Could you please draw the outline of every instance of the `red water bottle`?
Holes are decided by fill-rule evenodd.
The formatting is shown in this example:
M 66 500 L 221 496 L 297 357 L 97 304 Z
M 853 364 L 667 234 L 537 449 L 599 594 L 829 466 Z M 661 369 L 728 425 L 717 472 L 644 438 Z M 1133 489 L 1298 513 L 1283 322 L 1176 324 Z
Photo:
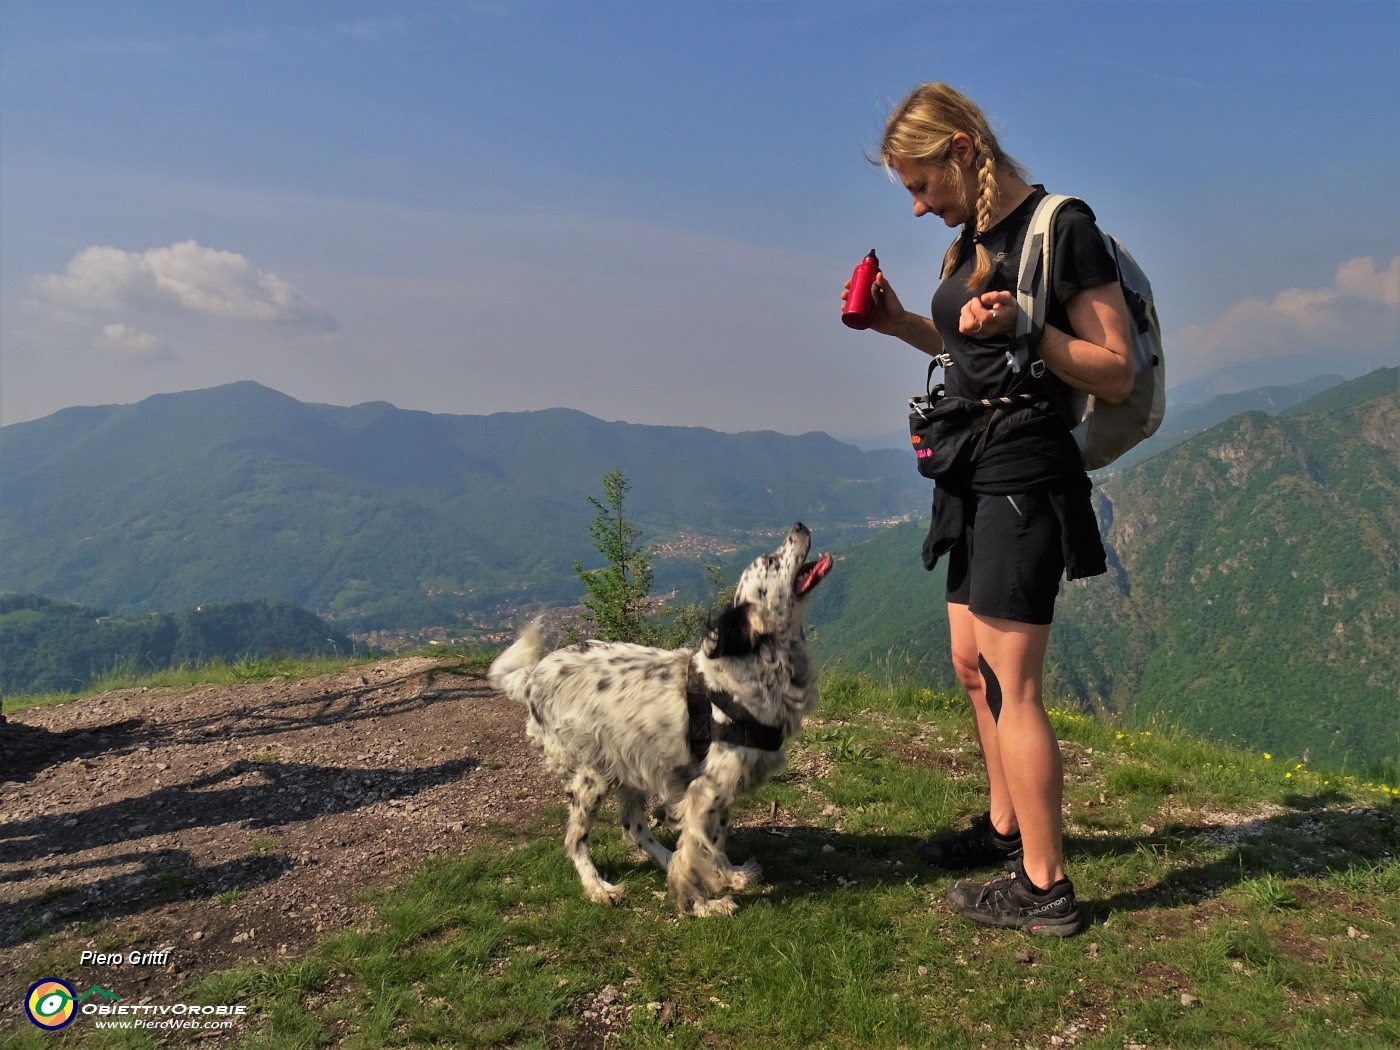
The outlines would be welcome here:
M 862 259 L 853 272 L 845 305 L 842 314 L 843 323 L 853 329 L 863 330 L 871 327 L 874 304 L 873 287 L 875 278 L 879 270 L 879 262 L 875 250 L 871 249 L 867 256 Z

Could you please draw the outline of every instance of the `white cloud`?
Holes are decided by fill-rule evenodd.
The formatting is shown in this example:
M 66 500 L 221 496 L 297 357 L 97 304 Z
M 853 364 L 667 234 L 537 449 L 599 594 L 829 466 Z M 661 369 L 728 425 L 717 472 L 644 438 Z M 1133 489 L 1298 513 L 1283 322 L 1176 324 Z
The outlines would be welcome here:
M 256 268 L 241 254 L 205 247 L 192 240 L 136 253 L 108 246 L 91 246 L 76 254 L 62 273 L 34 277 L 30 287 L 37 300 L 57 309 L 90 313 L 169 307 L 213 317 L 284 326 L 325 330 L 335 329 L 335 323 L 327 311 L 285 280 Z
M 174 360 L 174 355 L 162 346 L 160 339 L 153 334 L 135 329 L 123 323 L 116 322 L 103 325 L 93 343 L 100 348 L 152 360 Z
M 1360 300 L 1378 302 L 1390 307 L 1400 307 L 1400 257 L 1393 258 L 1385 271 L 1378 271 L 1372 258 L 1366 257 L 1349 261 L 1340 268 L 1337 275 L 1336 286 L 1339 292 Z
M 1251 299 L 1236 304 L 1214 322 L 1187 327 L 1169 335 L 1167 349 L 1174 352 L 1188 376 L 1267 355 L 1316 354 L 1356 350 L 1371 351 L 1392 348 L 1400 355 L 1400 256 L 1379 267 L 1372 257 L 1361 257 L 1342 263 L 1330 285 L 1311 289 L 1290 288 L 1280 292 L 1271 300 Z

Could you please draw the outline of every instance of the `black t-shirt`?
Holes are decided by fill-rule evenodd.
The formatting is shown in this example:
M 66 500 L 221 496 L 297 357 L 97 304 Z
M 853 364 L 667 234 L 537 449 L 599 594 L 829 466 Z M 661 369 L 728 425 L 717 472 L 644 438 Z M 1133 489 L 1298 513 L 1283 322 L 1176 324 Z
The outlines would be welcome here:
M 966 283 L 975 265 L 975 253 L 969 236 L 960 237 L 958 265 L 933 294 L 931 315 L 952 363 L 944 372 L 947 393 L 978 399 L 1040 392 L 1044 384 L 1061 382 L 1048 372 L 1038 381 L 1026 369 L 1014 374 L 1007 361 L 1011 335 L 981 340 L 960 334 L 957 320 L 966 301 L 985 291 L 1014 290 L 1019 271 L 1021 248 L 1036 206 L 1045 195 L 1044 187 L 1036 186 L 1031 195 L 1004 219 L 983 234 L 982 241 L 994 260 L 992 271 L 983 286 L 969 291 Z M 1067 426 L 1053 410 L 1044 404 L 1000 413 L 989 433 L 969 482 L 974 490 L 999 494 L 1026 491 L 1085 476 L 1081 456 Z M 1053 268 L 1045 323 L 1073 336 L 1065 304 L 1082 290 L 1117 280 L 1117 264 L 1104 244 L 1091 210 L 1083 202 L 1071 201 L 1058 210 L 1054 224 Z

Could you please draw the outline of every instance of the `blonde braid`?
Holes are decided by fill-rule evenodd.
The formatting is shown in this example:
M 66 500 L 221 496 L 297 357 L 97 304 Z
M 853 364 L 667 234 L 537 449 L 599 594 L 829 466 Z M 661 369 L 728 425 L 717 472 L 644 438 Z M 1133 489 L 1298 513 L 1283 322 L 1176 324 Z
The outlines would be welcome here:
M 978 172 L 979 192 L 975 210 L 976 214 L 975 222 L 970 231 L 964 226 L 964 236 L 971 236 L 975 254 L 975 266 L 967 281 L 968 290 L 973 290 L 982 284 L 991 273 L 992 259 L 989 251 L 980 241 L 980 237 L 991 225 L 991 218 L 995 211 L 999 196 L 999 187 L 997 183 L 997 160 L 992 152 L 982 150 L 979 137 L 973 142 L 980 157 Z M 956 269 L 961 255 L 962 235 L 951 243 L 944 257 L 941 276 L 947 277 Z
M 967 282 L 967 286 L 970 291 L 980 286 L 990 275 L 992 264 L 990 252 L 980 241 L 980 236 L 988 230 L 998 201 L 997 166 L 995 155 L 991 151 L 983 150 L 979 135 L 973 142 L 981 158 L 978 174 L 979 193 L 976 208 L 975 244 L 976 248 L 976 265 Z

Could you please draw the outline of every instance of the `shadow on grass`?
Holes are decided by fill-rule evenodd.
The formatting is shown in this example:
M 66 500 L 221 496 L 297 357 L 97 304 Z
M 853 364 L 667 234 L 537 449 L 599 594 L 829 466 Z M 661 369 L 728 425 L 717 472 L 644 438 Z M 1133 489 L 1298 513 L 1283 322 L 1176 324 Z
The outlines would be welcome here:
M 1092 921 L 1101 921 L 1114 912 L 1202 904 L 1240 883 L 1261 877 L 1316 878 L 1395 860 L 1400 853 L 1400 811 L 1391 806 L 1324 811 L 1309 797 L 1299 797 L 1299 810 L 1233 825 L 1173 824 L 1143 835 L 1069 836 L 1066 841 L 1067 864 L 1073 877 L 1076 863 L 1134 857 L 1144 852 L 1156 854 L 1171 871 L 1153 884 L 1100 896 L 1081 884 L 1082 903 Z M 940 888 L 957 879 L 991 879 L 997 870 L 946 871 L 925 865 L 913 851 L 919 837 L 912 835 L 844 832 L 820 827 L 735 827 L 728 839 L 726 853 L 739 865 L 752 858 L 762 867 L 766 901 L 777 904 L 838 891 L 914 884 Z M 605 877 L 643 885 L 650 879 L 654 891 L 664 890 L 664 874 L 630 851 L 625 862 L 597 857 Z
M 1095 913 L 1200 904 L 1243 882 L 1267 876 L 1286 878 L 1320 878 L 1395 860 L 1400 853 L 1400 812 L 1394 807 L 1355 807 L 1347 810 L 1325 809 L 1314 798 L 1299 796 L 1296 810 L 1232 825 L 1169 825 L 1154 833 L 1136 837 L 1072 838 L 1067 841 L 1067 858 L 1072 865 L 1076 857 L 1110 858 L 1147 850 L 1171 857 L 1175 869 L 1155 884 L 1119 892 L 1092 903 Z

